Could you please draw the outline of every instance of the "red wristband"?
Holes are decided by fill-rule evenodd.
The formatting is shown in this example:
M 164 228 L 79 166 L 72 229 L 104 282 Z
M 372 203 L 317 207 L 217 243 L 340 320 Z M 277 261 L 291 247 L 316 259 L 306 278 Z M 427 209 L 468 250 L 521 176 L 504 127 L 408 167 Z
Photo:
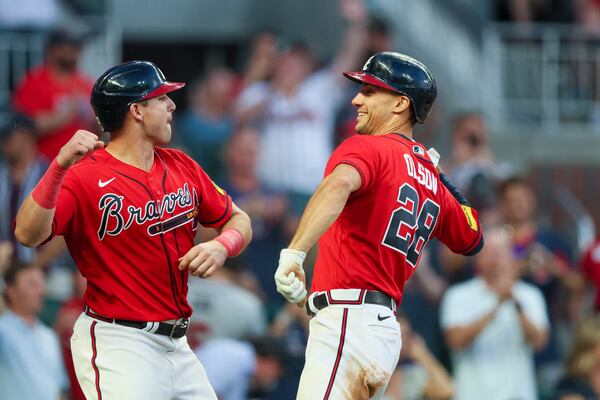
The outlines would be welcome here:
M 64 177 L 67 171 L 67 169 L 62 168 L 55 159 L 50 165 L 48 169 L 31 193 L 32 199 L 41 207 L 47 209 L 52 209 L 56 207 L 59 191 Z
M 237 229 L 231 228 L 227 228 L 218 236 L 214 240 L 222 244 L 226 249 L 228 253 L 228 256 L 237 256 L 241 252 L 244 245 L 244 241 L 243 236 Z

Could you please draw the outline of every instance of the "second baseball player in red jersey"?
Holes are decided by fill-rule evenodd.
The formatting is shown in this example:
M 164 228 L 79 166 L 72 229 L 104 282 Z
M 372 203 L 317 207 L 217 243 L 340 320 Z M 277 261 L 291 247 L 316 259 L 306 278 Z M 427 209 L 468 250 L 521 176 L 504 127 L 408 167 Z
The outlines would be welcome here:
M 217 399 L 203 368 L 190 348 L 185 335 L 192 310 L 186 299 L 189 274 L 206 278 L 223 265 L 227 257 L 238 255 L 251 239 L 250 220 L 207 175 L 198 164 L 181 151 L 156 147 L 168 143 L 171 137 L 171 122 L 175 104 L 166 94 L 185 85 L 168 81 L 154 63 L 135 61 L 113 67 L 98 78 L 92 92 L 91 103 L 102 129 L 112 134 L 107 148 L 92 132 L 79 131 L 65 144 L 41 181 L 22 205 L 16 220 L 16 237 L 26 245 L 37 245 L 55 235 L 63 235 L 72 256 L 88 283 L 84 298 L 86 309 L 75 324 L 71 345 L 77 378 L 87 399 L 110 400 L 175 400 Z M 194 237 L 199 224 L 217 229 L 221 234 L 213 240 L 194 246 Z
M 360 134 L 345 141 L 335 150 L 327 165 L 324 178 L 307 205 L 294 238 L 287 249 L 282 250 L 275 278 L 278 291 L 289 301 L 305 305 L 312 316 L 305 363 L 297 395 L 298 400 L 349 400 L 380 399 L 397 364 L 402 344 L 399 324 L 394 316 L 406 282 L 418 266 L 419 259 L 427 242 L 434 236 L 458 254 L 473 255 L 483 247 L 483 238 L 476 212 L 465 199 L 436 168 L 437 162 L 412 136 L 415 123 L 424 123 L 436 96 L 436 83 L 430 71 L 419 61 L 399 53 L 385 52 L 371 56 L 361 72 L 345 73 L 346 77 L 363 85 L 351 103 L 357 108 L 356 131 Z M 310 295 L 307 299 L 302 265 L 306 254 L 319 239 L 319 248 Z

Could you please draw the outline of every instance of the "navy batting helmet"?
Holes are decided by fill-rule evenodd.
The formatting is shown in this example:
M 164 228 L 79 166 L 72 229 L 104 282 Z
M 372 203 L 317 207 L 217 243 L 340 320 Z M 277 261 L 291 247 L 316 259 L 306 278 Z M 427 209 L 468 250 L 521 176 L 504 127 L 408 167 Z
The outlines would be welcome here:
M 168 82 L 159 68 L 150 61 L 131 61 L 112 67 L 100 76 L 95 83 L 91 95 L 91 104 L 102 130 L 110 132 L 121 128 L 126 114 L 130 105 L 134 103 L 150 99 L 182 88 L 186 84 L 181 82 Z
M 361 72 L 349 72 L 343 73 L 347 78 L 356 82 L 374 85 L 405 95 L 410 99 L 416 121 L 423 123 L 429 114 L 437 93 L 435 79 L 426 66 L 417 60 L 404 54 L 392 52 L 380 52 L 372 56 L 366 63 Z

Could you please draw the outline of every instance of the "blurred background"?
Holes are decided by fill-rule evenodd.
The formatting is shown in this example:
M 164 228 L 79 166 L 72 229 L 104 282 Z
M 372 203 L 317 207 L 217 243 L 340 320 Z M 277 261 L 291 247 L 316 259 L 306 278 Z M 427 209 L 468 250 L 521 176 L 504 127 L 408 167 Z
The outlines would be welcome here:
M 190 279 L 189 299 L 195 311 L 188 336 L 221 399 L 293 399 L 302 366 L 309 317 L 277 294 L 272 279 L 280 249 L 286 246 L 335 146 L 354 133 L 355 110 L 349 103 L 359 87 L 341 77 L 341 71 L 360 69 L 373 52 L 392 50 L 408 54 L 427 64 L 438 81 L 438 98 L 427 121 L 416 128 L 415 139 L 440 151 L 443 168 L 479 212 L 485 227 L 501 238 L 490 243 L 488 253 L 471 260 L 452 254 L 434 241 L 406 289 L 399 317 L 404 334 L 403 354 L 386 396 L 390 399 L 600 399 L 600 293 L 600 243 L 595 236 L 600 219 L 600 0 L 211 0 L 0 0 L 0 270 L 3 274 L 4 312 L 0 316 L 0 399 L 34 399 L 30 387 L 42 386 L 47 399 L 82 399 L 70 363 L 68 338 L 82 305 L 85 280 L 79 275 L 60 238 L 37 250 L 16 245 L 11 226 L 18 206 L 43 174 L 49 162 L 77 128 L 98 130 L 88 99 L 95 78 L 112 65 L 144 58 L 158 64 L 169 80 L 188 82 L 186 88 L 171 95 L 177 105 L 173 145 L 189 153 L 253 220 L 254 240 L 246 252 L 209 280 Z M 480 322 L 481 311 L 469 307 L 478 300 L 465 301 L 466 285 L 483 281 L 500 300 L 507 296 L 510 307 L 492 316 L 468 342 L 454 341 L 451 329 Z M 525 288 L 542 300 L 530 304 L 515 293 Z M 538 328 L 540 340 L 532 340 L 522 316 Z M 216 233 L 205 229 L 197 240 L 210 239 Z

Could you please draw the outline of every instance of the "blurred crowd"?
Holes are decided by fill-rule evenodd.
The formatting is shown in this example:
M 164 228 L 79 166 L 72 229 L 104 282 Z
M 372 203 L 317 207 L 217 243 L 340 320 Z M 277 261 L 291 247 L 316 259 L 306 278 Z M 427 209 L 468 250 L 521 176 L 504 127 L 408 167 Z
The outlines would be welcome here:
M 188 337 L 221 400 L 293 399 L 303 362 L 309 319 L 304 310 L 286 302 L 275 290 L 273 275 L 281 248 L 286 246 L 307 201 L 321 179 L 325 163 L 335 146 L 354 133 L 355 113 L 349 102 L 357 88 L 342 77 L 341 72 L 358 68 L 375 52 L 394 49 L 392 28 L 383 16 L 368 16 L 360 0 L 340 1 L 340 13 L 347 23 L 338 51 L 324 64 L 308 42 L 284 40 L 277 32 L 265 29 L 253 34 L 245 66 L 237 71 L 226 65 L 214 66 L 187 88 L 187 108 L 177 111 L 173 146 L 185 149 L 252 219 L 254 238 L 248 249 L 208 279 L 190 279 L 189 300 L 194 309 Z M 472 109 L 455 115 L 450 125 L 450 148 L 441 149 L 443 169 L 479 212 L 485 228 L 486 244 L 481 253 L 470 259 L 452 253 L 433 241 L 406 289 L 398 317 L 402 327 L 403 347 L 398 366 L 388 388 L 386 399 L 480 399 L 517 400 L 540 399 L 582 400 L 600 397 L 600 241 L 581 252 L 570 239 L 541 221 L 548 221 L 537 210 L 537 194 L 527 174 L 515 174 L 510 165 L 494 158 L 484 114 Z M 19 205 L 34 187 L 51 160 L 76 129 L 85 128 L 99 133 L 88 100 L 93 80 L 77 67 L 85 41 L 70 31 L 59 29 L 49 34 L 44 63 L 28 72 L 12 95 L 10 116 L 0 129 L 0 271 L 4 277 L 0 287 L 4 295 L 0 323 L 0 399 L 84 399 L 75 379 L 68 342 L 76 318 L 82 312 L 85 281 L 73 264 L 60 237 L 35 250 L 17 244 L 11 225 Z M 593 30 L 600 26 L 600 1 L 588 0 L 571 3 L 547 0 L 509 0 L 498 3 L 498 18 L 521 22 L 570 18 Z M 200 230 L 198 240 L 205 240 L 217 234 L 211 229 Z M 435 134 L 427 133 L 423 142 L 436 142 Z

